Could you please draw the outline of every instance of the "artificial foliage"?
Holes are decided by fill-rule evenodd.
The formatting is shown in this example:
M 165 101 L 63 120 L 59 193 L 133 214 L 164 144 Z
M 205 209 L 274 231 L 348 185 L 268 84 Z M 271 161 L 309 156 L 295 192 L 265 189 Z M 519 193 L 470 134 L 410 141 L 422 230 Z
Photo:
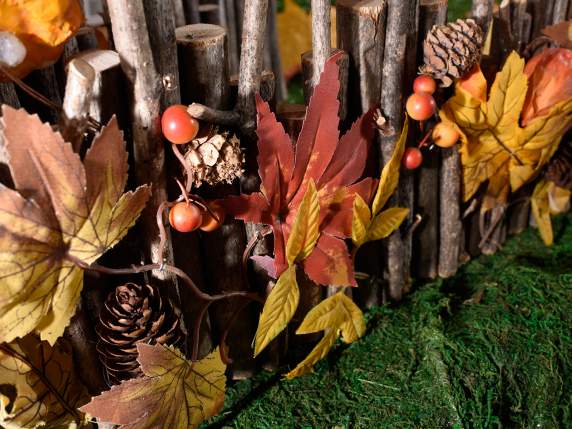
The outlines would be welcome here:
M 75 371 L 71 347 L 63 338 L 52 346 L 33 335 L 29 335 L 11 342 L 0 344 L 0 423 L 7 429 L 46 427 L 67 427 L 71 424 L 79 425 L 88 419 L 77 409 L 89 401 L 89 397 L 86 390 Z M 7 388 L 12 385 L 14 392 Z
M 521 111 L 528 112 L 525 102 L 527 95 L 527 88 L 534 93 L 536 86 L 529 87 L 524 60 L 516 53 L 510 54 L 487 94 L 488 84 L 479 68 L 457 82 L 455 93 L 440 110 L 440 117 L 444 122 L 456 127 L 461 132 L 461 158 L 463 170 L 463 199 L 466 201 L 473 197 L 481 185 L 487 181 L 487 187 L 481 210 L 485 211 L 499 205 L 506 204 L 510 190 L 515 191 L 536 177 L 557 149 L 560 140 L 572 121 L 572 98 L 559 99 L 557 103 L 550 105 L 548 110 L 541 110 L 530 116 L 525 116 L 526 122 L 521 126 Z M 536 99 L 543 97 L 544 92 L 531 95 Z
M 161 345 L 150 345 L 139 343 L 137 347 L 143 377 L 125 381 L 91 400 L 89 404 L 83 406 L 81 410 L 106 422 L 117 424 L 123 429 L 148 429 L 162 427 L 177 429 L 195 428 L 204 420 L 218 413 L 223 406 L 226 380 L 225 371 L 226 367 L 221 360 L 219 350 L 215 349 L 212 353 L 200 360 L 193 362 L 187 360 L 179 350 Z
M 97 136 L 82 162 L 68 143 L 35 115 L 4 106 L 2 112 L 2 132 L 15 190 L 0 184 L 0 270 L 3 286 L 0 290 L 0 342 L 8 342 L 33 332 L 53 345 L 62 334 L 76 310 L 83 284 L 83 270 L 121 240 L 135 222 L 150 196 L 150 190 L 146 185 L 124 194 L 127 177 L 127 154 L 122 136 L 114 118 Z

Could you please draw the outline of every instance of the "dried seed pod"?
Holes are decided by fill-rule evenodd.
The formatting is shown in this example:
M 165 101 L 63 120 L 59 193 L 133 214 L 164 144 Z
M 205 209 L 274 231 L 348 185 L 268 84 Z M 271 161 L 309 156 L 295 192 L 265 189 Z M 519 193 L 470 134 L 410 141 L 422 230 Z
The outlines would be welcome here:
M 572 144 L 568 141 L 563 141 L 548 165 L 545 175 L 545 178 L 555 183 L 558 187 L 570 190 L 572 190 Z
M 214 134 L 204 138 L 193 140 L 185 154 L 185 160 L 189 165 L 193 175 L 191 179 L 194 186 L 197 187 L 206 182 L 210 185 L 214 185 L 222 183 L 231 183 L 242 175 L 243 171 L 243 156 L 240 146 L 240 142 L 237 137 L 227 132 L 219 133 L 215 130 Z
M 179 318 L 170 305 L 168 301 L 163 301 L 156 286 L 147 285 L 141 286 L 132 282 L 118 287 L 108 295 L 105 305 L 100 314 L 100 319 L 96 329 L 99 338 L 97 348 L 100 360 L 104 366 L 111 384 L 118 384 L 123 380 L 137 377 L 142 374 L 137 358 L 138 354 L 136 344 L 140 342 L 151 344 L 157 343 L 167 345 L 181 346 L 185 340 L 181 331 Z
M 442 25 L 433 26 L 425 39 L 423 46 L 424 58 L 424 64 L 419 71 L 441 81 L 441 86 L 448 87 L 453 83 L 454 79 L 462 77 L 480 62 L 482 46 L 484 39 L 482 30 L 473 19 L 458 19 L 457 21 Z

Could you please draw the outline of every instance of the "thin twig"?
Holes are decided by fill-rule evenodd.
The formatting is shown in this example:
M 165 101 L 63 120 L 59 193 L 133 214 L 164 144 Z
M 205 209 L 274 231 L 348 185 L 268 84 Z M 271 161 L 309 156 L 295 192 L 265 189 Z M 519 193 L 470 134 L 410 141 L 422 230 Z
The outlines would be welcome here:
M 237 319 L 239 314 L 247 307 L 250 302 L 247 301 L 235 311 L 224 330 L 220 340 L 220 344 L 219 347 L 221 359 L 226 365 L 230 365 L 233 361 L 226 353 L 225 346 L 226 339 L 229 333 L 232 326 Z

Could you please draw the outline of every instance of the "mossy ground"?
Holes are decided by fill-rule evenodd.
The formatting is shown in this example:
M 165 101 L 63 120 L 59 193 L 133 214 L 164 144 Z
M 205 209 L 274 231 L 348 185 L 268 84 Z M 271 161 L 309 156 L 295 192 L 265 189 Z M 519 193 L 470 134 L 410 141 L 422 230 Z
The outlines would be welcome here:
M 317 365 L 315 373 L 292 381 L 281 380 L 280 374 L 262 373 L 254 379 L 233 384 L 229 388 L 225 410 L 207 427 L 262 428 L 524 428 L 572 428 L 572 216 L 556 220 L 557 242 L 551 249 L 544 247 L 535 231 L 530 230 L 508 241 L 503 251 L 493 256 L 482 256 L 465 265 L 453 279 L 418 286 L 400 305 L 373 309 L 368 314 L 368 332 L 364 338 L 348 347 L 340 345 L 322 362 Z

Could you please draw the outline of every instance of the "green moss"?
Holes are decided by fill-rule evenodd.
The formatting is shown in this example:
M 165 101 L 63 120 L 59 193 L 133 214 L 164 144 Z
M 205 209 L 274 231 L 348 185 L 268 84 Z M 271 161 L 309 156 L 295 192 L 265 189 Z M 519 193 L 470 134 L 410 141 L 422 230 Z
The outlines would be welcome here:
M 211 422 L 209 427 L 260 428 L 447 428 L 489 428 L 512 427 L 572 428 L 572 226 L 568 217 L 557 220 L 558 241 L 552 248 L 544 248 L 535 231 L 529 231 L 509 241 L 504 250 L 497 255 L 477 258 L 463 267 L 455 278 L 419 286 L 400 306 L 375 308 L 367 314 L 369 331 L 365 337 L 350 346 L 339 345 L 325 360 L 317 365 L 315 373 L 292 381 L 282 381 L 279 374 L 261 373 L 255 379 L 236 383 L 229 388 L 225 411 Z

